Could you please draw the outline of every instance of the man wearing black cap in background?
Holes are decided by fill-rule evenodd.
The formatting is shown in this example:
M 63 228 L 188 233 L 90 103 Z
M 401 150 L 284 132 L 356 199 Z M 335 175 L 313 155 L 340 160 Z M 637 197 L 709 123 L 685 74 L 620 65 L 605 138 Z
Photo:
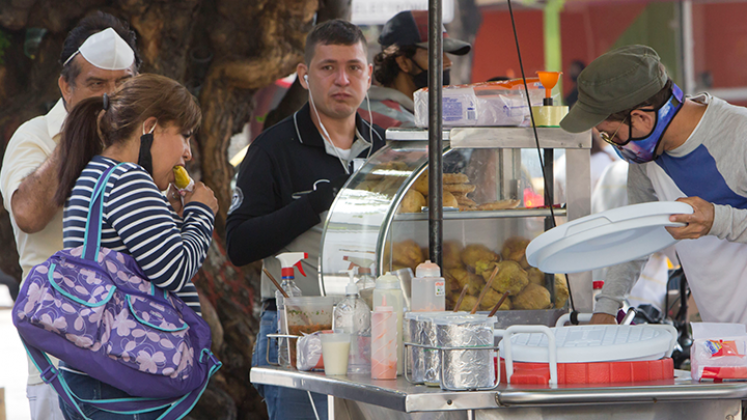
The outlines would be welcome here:
M 707 322 L 747 323 L 747 214 L 747 109 L 731 105 L 706 93 L 687 98 L 668 76 L 655 51 L 648 47 L 636 45 L 619 48 L 600 56 L 581 72 L 578 78 L 578 101 L 561 123 L 562 128 L 570 132 L 580 132 L 595 128 L 600 131 L 600 136 L 615 147 L 620 156 L 631 163 L 628 175 L 629 204 L 656 201 L 681 201 L 693 206 L 694 213 L 670 215 L 670 221 L 686 224 L 681 227 L 666 227 L 674 239 L 681 239 L 675 246 L 702 318 Z M 615 323 L 614 315 L 649 257 L 610 267 L 602 293 L 598 296 L 592 323 Z
M 379 38 L 382 51 L 374 57 L 374 76 L 379 86 L 372 86 L 369 91 L 370 109 L 374 123 L 384 128 L 414 126 L 414 112 L 413 94 L 417 90 L 428 86 L 428 27 L 427 22 L 428 12 L 424 10 L 401 11 L 386 23 Z M 466 55 L 472 49 L 469 43 L 449 38 L 444 28 L 443 33 L 443 85 L 449 85 L 451 61 L 446 53 L 457 55 Z M 361 115 L 369 119 L 368 104 L 363 102 Z

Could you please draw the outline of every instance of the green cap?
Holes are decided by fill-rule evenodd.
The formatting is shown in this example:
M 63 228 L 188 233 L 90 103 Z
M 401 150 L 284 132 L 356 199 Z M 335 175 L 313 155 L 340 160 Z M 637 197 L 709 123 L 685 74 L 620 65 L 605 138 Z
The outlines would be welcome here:
M 618 48 L 602 55 L 589 64 L 580 74 L 577 79 L 578 91 L 578 100 L 567 115 L 561 120 L 560 125 L 564 130 L 574 133 L 582 132 L 592 128 L 608 118 L 611 114 L 632 108 L 649 99 L 665 87 L 668 77 L 658 55 L 652 48 L 640 44 Z

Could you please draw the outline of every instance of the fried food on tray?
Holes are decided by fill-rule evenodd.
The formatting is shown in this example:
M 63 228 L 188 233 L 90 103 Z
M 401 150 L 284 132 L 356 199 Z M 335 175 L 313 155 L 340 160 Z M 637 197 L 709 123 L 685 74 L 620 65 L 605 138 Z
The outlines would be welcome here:
M 450 193 L 448 191 L 444 191 L 443 194 L 442 198 L 443 202 L 443 207 L 451 207 L 455 208 L 459 207 L 459 204 L 455 197 Z
M 477 203 L 471 199 L 462 194 L 458 193 L 454 193 L 453 196 L 455 197 L 460 208 L 463 207 L 476 207 Z
M 416 190 L 425 196 L 427 196 L 429 191 L 428 178 L 428 172 L 426 171 L 418 177 L 414 183 L 411 188 Z
M 446 270 L 446 274 L 444 276 L 446 284 L 446 294 L 447 300 L 451 298 L 455 302 L 458 297 L 461 293 L 463 286 L 452 276 Z
M 443 266 L 445 269 L 456 268 L 461 268 L 463 265 L 460 258 L 461 247 L 459 243 L 455 241 L 444 241 L 443 244 Z
M 414 270 L 416 266 L 424 261 L 423 254 L 419 245 L 413 240 L 407 240 L 400 242 L 396 242 L 393 244 L 392 255 L 392 260 L 393 266 L 398 265 L 411 268 Z
M 477 297 L 473 296 L 466 295 L 463 300 L 458 310 L 461 311 L 471 311 L 477 302 Z M 457 298 L 458 300 L 458 295 Z
M 483 299 L 480 305 L 479 309 L 487 311 L 491 311 L 501 298 L 502 294 L 498 292 L 491 288 L 486 294 Z M 512 309 L 510 299 L 506 298 L 499 308 L 499 310 L 508 310 Z
M 460 173 L 443 173 L 443 184 L 464 184 L 469 183 L 469 179 L 467 175 Z
M 513 309 L 529 309 L 531 310 L 546 309 L 552 307 L 550 294 L 548 290 L 541 286 L 533 284 L 529 284 L 521 293 L 511 298 Z
M 566 279 L 566 275 L 562 274 L 555 274 L 555 280 L 554 284 L 555 292 L 555 308 L 563 308 L 566 304 L 569 297 L 569 293 L 568 286 Z
M 515 199 L 507 199 L 505 200 L 499 200 L 494 202 L 481 204 L 477 206 L 477 210 L 486 211 L 498 210 L 511 209 L 517 207 L 521 202 L 521 200 Z
M 526 259 L 526 248 L 530 242 L 530 240 L 525 238 L 516 236 L 508 239 L 504 242 L 501 252 L 502 257 L 506 260 L 510 260 L 517 261 L 524 268 L 528 268 L 530 267 Z
M 469 244 L 462 251 L 460 257 L 464 264 L 474 269 L 477 262 L 481 260 L 486 261 L 497 261 L 500 259 L 499 255 L 495 253 L 482 244 Z
M 475 274 L 482 276 L 487 282 L 492 273 L 496 265 L 496 261 L 480 260 L 475 263 Z
M 529 267 L 526 271 L 530 283 L 539 285 L 544 286 L 545 284 L 545 275 L 542 271 L 537 268 L 533 267 Z
M 503 261 L 498 263 L 499 270 L 496 277 L 491 286 L 501 294 L 508 291 L 511 296 L 517 295 L 525 289 L 529 283 L 526 273 L 516 261 Z M 487 274 L 489 277 L 490 273 Z
M 447 271 L 447 276 L 455 280 L 458 284 L 458 293 L 461 293 L 462 288 L 467 284 L 468 287 L 467 295 L 478 295 L 482 289 L 485 283 L 482 277 L 476 275 L 462 268 L 454 268 Z
M 456 173 L 443 173 L 443 207 L 459 207 L 465 205 L 460 203 L 452 196 L 455 194 L 465 194 L 474 191 L 475 185 L 468 185 L 469 179 L 466 174 Z M 419 192 L 424 196 L 429 196 L 429 183 L 428 172 L 427 170 L 417 178 L 411 189 Z
M 443 184 L 443 190 L 453 193 L 458 193 L 467 194 L 473 192 L 476 188 L 476 186 L 471 184 Z
M 426 199 L 421 193 L 413 189 L 409 189 L 405 195 L 401 203 L 399 213 L 420 213 L 422 208 L 422 207 L 426 205 Z

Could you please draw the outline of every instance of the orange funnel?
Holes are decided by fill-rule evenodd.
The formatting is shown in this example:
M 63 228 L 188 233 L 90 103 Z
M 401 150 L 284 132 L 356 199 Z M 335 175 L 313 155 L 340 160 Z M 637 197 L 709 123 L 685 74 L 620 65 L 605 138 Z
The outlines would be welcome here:
M 541 71 L 537 71 L 540 81 L 543 86 L 546 90 L 546 98 L 550 98 L 552 89 L 554 88 L 558 81 L 559 77 L 562 73 L 562 72 Z

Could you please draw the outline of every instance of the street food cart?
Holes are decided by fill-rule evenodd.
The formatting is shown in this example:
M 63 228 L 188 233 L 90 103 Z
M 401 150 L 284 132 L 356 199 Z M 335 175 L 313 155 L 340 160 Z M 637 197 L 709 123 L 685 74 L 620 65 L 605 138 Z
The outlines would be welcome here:
M 668 419 L 741 418 L 741 400 L 747 397 L 747 383 L 700 383 L 691 381 L 689 372 L 675 371 L 674 378 L 613 384 L 505 385 L 485 390 L 453 391 L 413 384 L 403 376 L 391 381 L 373 380 L 367 375 L 327 377 L 322 372 L 299 372 L 289 367 L 252 368 L 250 381 L 261 384 L 290 387 L 329 395 L 329 419 L 388 418 L 417 419 L 582 419 L 627 418 Z M 373 276 L 412 267 L 398 253 L 425 255 L 428 233 L 426 213 L 419 208 L 406 209 L 406 197 L 426 171 L 428 156 L 427 132 L 423 130 L 388 130 L 389 145 L 370 158 L 352 177 L 331 207 L 324 230 L 320 260 L 320 287 L 325 294 L 341 294 L 349 277 L 338 272 L 349 267 L 351 256 L 368 256 Z M 538 195 L 532 180 L 538 173 L 537 154 L 530 128 L 485 127 L 481 128 L 454 128 L 444 132 L 443 155 L 445 173 L 463 173 L 474 183 L 477 201 L 519 200 L 519 205 L 503 209 L 445 208 L 443 215 L 444 244 L 452 244 L 461 252 L 473 243 L 501 252 L 502 245 L 510 238 L 518 236 L 532 239 L 549 227 L 550 209 L 544 205 L 531 206 L 531 200 Z M 544 152 L 547 172 L 558 174 L 567 181 L 553 184 L 563 193 L 553 213 L 557 220 L 572 220 L 588 214 L 590 198 L 589 162 L 590 134 L 570 134 L 556 128 L 538 129 L 540 145 Z M 496 330 L 522 324 L 551 326 L 566 312 L 549 280 L 546 285 L 552 294 L 552 304 L 545 308 L 501 310 L 497 314 Z M 582 273 L 571 279 L 576 306 L 588 312 L 591 308 L 590 277 Z M 443 254 L 445 267 L 452 257 L 447 245 Z M 564 160 L 565 171 L 553 171 L 553 166 Z M 400 243 L 412 244 L 410 250 L 403 250 Z
M 370 158 L 349 180 L 331 207 L 324 227 L 319 264 L 319 280 L 323 295 L 342 294 L 349 277 L 339 273 L 354 264 L 375 276 L 391 271 L 399 274 L 406 296 L 409 288 L 407 272 L 427 257 L 441 266 L 447 281 L 447 304 L 454 306 L 456 286 L 475 289 L 483 285 L 476 258 L 465 257 L 466 250 L 475 250 L 493 264 L 508 258 L 528 269 L 523 245 L 560 221 L 570 221 L 590 214 L 590 133 L 571 134 L 556 128 L 498 127 L 455 127 L 443 131 L 441 1 L 429 0 L 429 80 L 430 84 L 428 130 L 387 130 L 388 145 Z M 326 376 L 320 372 L 301 372 L 285 367 L 254 367 L 250 373 L 252 383 L 294 388 L 329 395 L 329 419 L 387 418 L 392 419 L 608 419 L 617 418 L 654 419 L 742 419 L 742 399 L 747 398 L 747 383 L 694 382 L 686 371 L 673 370 L 670 358 L 665 378 L 588 384 L 556 381 L 551 367 L 549 381 L 517 383 L 455 391 L 416 384 L 402 375 L 395 380 L 372 380 L 369 375 Z M 552 274 L 539 273 L 544 277 L 534 282 L 548 298 L 535 305 L 520 305 L 511 298 L 511 305 L 498 312 L 494 329 L 501 330 L 516 325 L 534 325 L 545 330 L 567 311 L 567 304 Z M 590 273 L 578 273 L 569 277 L 574 309 L 590 313 L 593 304 Z M 448 351 L 493 351 L 489 345 L 477 348 L 453 347 Z M 497 360 L 489 375 L 499 377 L 502 363 Z M 510 348 L 513 337 L 502 338 Z M 494 345 L 503 335 L 496 333 Z M 555 174 L 564 180 L 554 183 Z

